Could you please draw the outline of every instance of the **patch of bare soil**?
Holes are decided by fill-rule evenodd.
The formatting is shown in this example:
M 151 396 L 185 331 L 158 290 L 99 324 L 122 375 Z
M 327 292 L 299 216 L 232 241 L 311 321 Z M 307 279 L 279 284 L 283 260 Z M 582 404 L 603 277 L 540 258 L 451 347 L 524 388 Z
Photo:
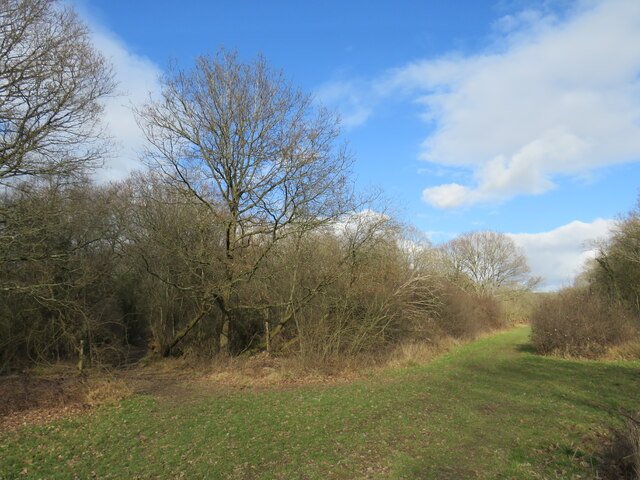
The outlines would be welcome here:
M 78 375 L 74 375 L 64 371 L 37 375 L 25 373 L 0 377 L 0 431 L 13 430 L 21 426 L 47 423 L 67 416 L 85 411 L 90 406 L 86 398 L 86 386 Z

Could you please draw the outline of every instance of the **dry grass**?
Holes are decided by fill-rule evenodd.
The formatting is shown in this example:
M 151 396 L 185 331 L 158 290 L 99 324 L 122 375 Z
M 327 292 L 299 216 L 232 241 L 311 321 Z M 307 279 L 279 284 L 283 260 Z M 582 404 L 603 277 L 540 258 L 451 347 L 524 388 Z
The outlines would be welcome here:
M 449 336 L 437 339 L 435 342 L 430 343 L 424 342 L 406 342 L 399 345 L 393 350 L 385 364 L 386 368 L 402 368 L 427 364 L 451 349 L 462 344 L 462 340 Z
M 133 390 L 125 380 L 116 378 L 113 374 L 103 371 L 92 371 L 80 377 L 73 366 L 61 364 L 38 370 L 24 372 L 0 378 L 0 430 L 11 430 L 25 424 L 41 424 L 84 411 L 88 408 L 107 403 L 117 402 L 132 394 Z
M 84 394 L 85 402 L 88 406 L 93 407 L 103 404 L 110 403 L 116 403 L 133 394 L 134 390 L 129 382 L 121 378 L 117 378 L 113 376 L 107 376 L 105 377 L 95 378 L 89 379 L 86 385 Z
M 331 362 L 325 361 L 316 363 L 302 362 L 296 357 L 277 357 L 264 352 L 258 355 L 233 357 L 220 355 L 214 359 L 198 357 L 165 358 L 120 370 L 87 370 L 81 377 L 72 365 L 59 365 L 16 375 L 0 377 L 0 430 L 12 430 L 20 426 L 41 424 L 83 412 L 99 405 L 118 402 L 134 394 L 141 393 L 164 399 L 188 398 L 227 389 L 235 390 L 296 387 L 303 385 L 316 385 L 346 383 L 390 369 L 424 365 L 467 341 L 444 335 L 431 341 L 410 341 L 399 344 L 392 349 L 378 355 L 369 354 L 345 358 Z
M 241 388 L 279 386 L 347 382 L 361 377 L 364 367 L 356 368 L 350 367 L 348 362 L 332 364 L 325 362 L 320 363 L 315 366 L 306 362 L 300 362 L 296 357 L 279 357 L 263 352 L 259 354 L 246 357 L 227 358 L 225 362 L 219 362 L 213 363 L 205 377 L 207 381 L 231 387 L 241 387 Z
M 319 384 L 351 381 L 362 376 L 362 372 L 365 368 L 363 363 L 357 368 L 347 362 L 331 364 L 325 362 L 314 365 L 302 362 L 296 357 L 280 357 L 263 352 L 257 355 L 237 356 L 219 355 L 213 359 L 201 357 L 159 359 L 142 367 L 137 367 L 124 374 L 129 382 L 134 384 L 137 391 L 162 395 L 166 389 L 157 384 L 163 382 L 173 388 L 178 386 L 205 392 L 222 388 L 239 389 L 278 387 L 318 383 Z
M 636 338 L 614 346 L 607 349 L 607 351 L 602 355 L 601 359 L 605 361 L 632 361 L 640 359 L 640 338 Z
M 447 335 L 439 335 L 430 340 L 406 341 L 378 353 L 366 353 L 351 357 L 347 356 L 340 358 L 319 358 L 314 361 L 308 357 L 272 355 L 266 352 L 248 356 L 237 356 L 219 355 L 213 359 L 198 356 L 160 359 L 146 366 L 143 370 L 147 376 L 167 379 L 181 377 L 180 383 L 190 382 L 197 388 L 205 389 L 222 387 L 235 389 L 262 388 L 315 384 L 342 383 L 373 375 L 383 370 L 400 368 L 411 366 L 425 365 L 454 348 L 474 339 L 488 337 L 504 329 L 491 329 L 487 327 L 462 339 Z

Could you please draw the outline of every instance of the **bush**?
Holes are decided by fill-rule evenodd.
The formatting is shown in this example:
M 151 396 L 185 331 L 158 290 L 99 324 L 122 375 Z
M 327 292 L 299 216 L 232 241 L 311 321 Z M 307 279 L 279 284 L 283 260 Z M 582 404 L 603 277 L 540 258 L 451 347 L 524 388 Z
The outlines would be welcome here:
M 603 354 L 609 348 L 630 341 L 638 335 L 637 321 L 631 311 L 617 303 L 608 301 L 603 297 L 587 289 L 568 288 L 542 301 L 532 314 L 532 344 L 539 353 L 593 358 Z
M 465 290 L 453 284 L 447 284 L 444 288 L 440 310 L 438 316 L 438 325 L 444 334 L 461 339 L 472 339 L 483 333 L 501 328 L 505 325 L 504 317 L 500 305 L 493 295 L 487 294 L 479 294 Z

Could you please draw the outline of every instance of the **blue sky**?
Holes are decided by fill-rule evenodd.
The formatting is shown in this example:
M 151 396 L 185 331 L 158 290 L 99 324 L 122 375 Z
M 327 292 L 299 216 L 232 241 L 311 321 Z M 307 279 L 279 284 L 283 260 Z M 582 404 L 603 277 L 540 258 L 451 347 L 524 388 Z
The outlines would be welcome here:
M 381 186 L 403 220 L 429 235 L 435 244 L 470 230 L 490 229 L 510 234 L 527 252 L 533 272 L 546 278 L 546 289 L 568 284 L 591 253 L 588 240 L 605 236 L 613 218 L 635 206 L 640 176 L 640 4 L 637 0 L 353 1 L 215 1 L 77 0 L 72 3 L 91 28 L 96 46 L 112 60 L 120 82 L 120 96 L 110 101 L 105 116 L 121 146 L 104 176 L 117 179 L 136 166 L 136 153 L 143 144 L 127 106 L 144 101 L 148 91 L 157 90 L 157 77 L 171 57 L 186 65 L 199 54 L 215 52 L 220 45 L 237 50 L 246 61 L 260 54 L 321 103 L 341 113 L 347 139 L 356 159 L 355 173 L 359 187 Z

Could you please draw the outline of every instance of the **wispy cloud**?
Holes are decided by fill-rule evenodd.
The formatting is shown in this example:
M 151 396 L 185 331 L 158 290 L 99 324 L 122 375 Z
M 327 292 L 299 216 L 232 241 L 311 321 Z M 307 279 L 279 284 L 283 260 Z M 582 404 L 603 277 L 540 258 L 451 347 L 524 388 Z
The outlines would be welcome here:
M 124 42 L 102 25 L 80 4 L 79 13 L 83 20 L 89 27 L 95 48 L 111 62 L 118 85 L 116 95 L 106 100 L 103 119 L 108 133 L 114 140 L 115 150 L 104 166 L 97 174 L 99 180 L 115 180 L 123 178 L 132 170 L 140 167 L 140 152 L 144 147 L 145 139 L 135 120 L 131 106 L 140 105 L 148 100 L 150 93 L 159 92 L 159 79 L 161 72 L 160 68 L 147 58 L 133 52 Z
M 597 219 L 590 223 L 575 221 L 547 232 L 519 234 L 509 234 L 518 245 L 522 247 L 526 254 L 533 274 L 544 278 L 543 288 L 547 290 L 557 289 L 563 286 L 569 285 L 584 266 L 587 260 L 595 257 L 596 251 L 591 241 L 606 238 L 614 222 L 613 220 Z
M 452 208 L 483 202 L 498 202 L 522 194 L 541 194 L 555 187 L 554 178 L 558 175 L 581 175 L 596 168 L 640 159 L 640 3 L 636 0 L 605 0 L 578 3 L 572 14 L 564 20 L 531 11 L 502 19 L 498 24 L 502 40 L 493 51 L 465 57 L 451 56 L 412 63 L 394 71 L 377 82 L 377 91 L 387 93 L 403 89 L 421 93 L 418 100 L 424 107 L 424 116 L 436 128 L 423 143 L 421 158 L 435 164 L 466 168 L 473 172 L 473 181 L 469 184 L 452 183 L 429 187 L 423 191 L 423 200 L 437 207 Z
M 353 80 L 347 81 L 330 81 L 320 86 L 315 93 L 316 98 L 321 104 L 339 112 L 341 116 L 342 124 L 347 128 L 351 128 L 359 126 L 366 122 L 373 112 L 375 100 L 370 94 L 370 86 L 366 83 Z

